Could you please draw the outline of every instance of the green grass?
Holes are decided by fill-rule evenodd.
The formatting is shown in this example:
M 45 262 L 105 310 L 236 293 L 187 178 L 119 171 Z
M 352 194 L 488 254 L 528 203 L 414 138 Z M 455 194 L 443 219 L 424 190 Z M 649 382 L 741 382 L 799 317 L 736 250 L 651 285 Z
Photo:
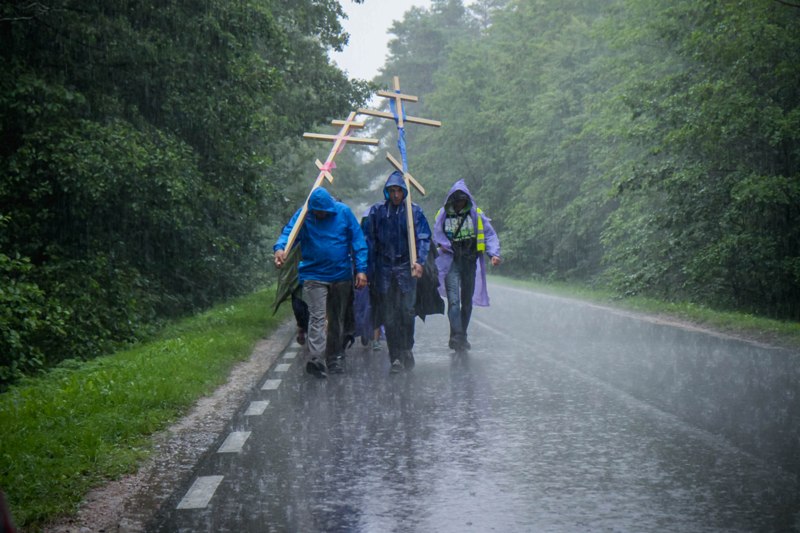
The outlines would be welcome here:
M 26 531 L 37 531 L 46 523 L 60 516 L 74 513 L 85 494 L 92 488 L 126 473 L 134 472 L 151 451 L 151 437 L 189 409 L 196 401 L 224 383 L 233 365 L 249 357 L 257 341 L 272 331 L 290 315 L 289 305 L 284 305 L 275 318 L 270 314 L 275 289 L 267 289 L 168 326 L 155 340 L 115 354 L 88 362 L 69 361 L 44 376 L 27 379 L 0 395 L 0 486 L 6 493 L 16 525 Z
M 794 350 L 800 349 L 800 322 L 774 320 L 743 313 L 720 311 L 692 303 L 668 302 L 642 297 L 622 297 L 610 291 L 590 288 L 583 285 L 563 283 L 548 283 L 507 278 L 493 275 L 490 280 L 497 283 L 526 288 L 546 293 L 590 301 L 616 308 L 661 316 L 687 322 L 719 332 L 770 344 Z

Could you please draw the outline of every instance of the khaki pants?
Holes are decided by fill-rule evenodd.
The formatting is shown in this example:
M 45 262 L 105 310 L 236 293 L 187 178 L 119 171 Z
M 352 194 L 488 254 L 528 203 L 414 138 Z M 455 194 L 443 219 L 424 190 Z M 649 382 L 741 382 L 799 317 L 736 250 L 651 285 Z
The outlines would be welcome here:
M 310 357 L 316 357 L 327 360 L 344 352 L 344 326 L 349 304 L 353 297 L 353 280 L 334 282 L 326 282 L 310 280 L 305 280 L 303 286 L 303 299 L 308 306 L 309 320 L 307 343 Z

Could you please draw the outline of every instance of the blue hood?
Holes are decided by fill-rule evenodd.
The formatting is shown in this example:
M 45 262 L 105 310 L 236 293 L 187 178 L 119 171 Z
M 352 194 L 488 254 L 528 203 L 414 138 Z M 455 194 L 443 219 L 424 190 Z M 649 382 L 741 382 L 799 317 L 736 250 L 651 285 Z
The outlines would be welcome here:
M 334 201 L 330 194 L 326 189 L 319 187 L 314 190 L 311 194 L 308 203 L 308 209 L 311 211 L 321 211 L 331 213 L 337 213 L 334 205 Z
M 398 186 L 402 188 L 404 201 L 408 193 L 404 177 L 402 172 L 396 170 L 388 177 L 386 183 L 384 187 L 384 196 L 386 200 L 389 200 L 388 188 L 394 186 Z

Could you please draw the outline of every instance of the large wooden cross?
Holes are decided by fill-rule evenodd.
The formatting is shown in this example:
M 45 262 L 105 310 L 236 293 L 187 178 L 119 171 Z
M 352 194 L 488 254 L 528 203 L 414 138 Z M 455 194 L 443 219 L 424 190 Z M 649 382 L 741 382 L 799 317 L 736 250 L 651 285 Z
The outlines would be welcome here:
M 404 109 L 404 102 L 418 102 L 418 97 L 401 93 L 399 77 L 395 76 L 393 80 L 394 91 L 378 91 L 376 95 L 393 100 L 396 114 L 367 109 L 358 109 L 358 113 L 395 120 L 399 130 L 403 130 L 405 122 L 437 127 L 441 127 L 441 122 L 432 120 L 409 116 L 405 116 Z M 407 171 L 407 165 L 402 165 L 393 157 L 387 153 L 386 158 L 395 168 L 403 173 L 407 191 L 405 202 L 407 217 L 407 227 L 410 264 L 412 272 L 417 259 L 415 231 L 413 219 L 411 195 L 412 185 L 424 196 L 425 191 L 421 184 Z
M 417 189 L 423 196 L 426 194 L 424 189 L 420 183 L 409 173 L 403 169 L 402 164 L 397 161 L 391 154 L 387 153 L 386 158 L 396 169 L 402 172 L 407 191 L 405 201 L 407 224 L 407 232 L 409 251 L 410 263 L 412 270 L 417 259 L 415 233 L 415 228 L 412 210 L 411 191 L 411 186 Z
M 324 164 L 317 159 L 315 163 L 319 171 L 318 175 L 296 221 L 288 238 L 284 251 L 288 255 L 307 215 L 309 199 L 314 190 L 320 187 L 324 179 L 333 182 L 331 171 L 335 167 L 334 158 L 344 147 L 347 142 L 359 144 L 375 145 L 379 143 L 378 139 L 352 137 L 348 135 L 351 129 L 364 128 L 364 123 L 355 122 L 356 112 L 351 112 L 346 120 L 333 120 L 332 124 L 341 127 L 337 135 L 309 133 L 304 133 L 303 137 L 307 139 L 333 141 L 333 146 L 329 153 Z

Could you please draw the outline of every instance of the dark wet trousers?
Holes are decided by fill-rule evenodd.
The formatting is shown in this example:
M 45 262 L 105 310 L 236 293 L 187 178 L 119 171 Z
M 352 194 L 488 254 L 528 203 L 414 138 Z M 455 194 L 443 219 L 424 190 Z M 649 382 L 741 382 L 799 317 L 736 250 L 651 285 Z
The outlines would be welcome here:
M 382 296 L 382 303 L 380 307 L 382 311 L 387 346 L 389 351 L 389 357 L 391 361 L 401 357 L 405 352 L 413 349 L 415 328 L 415 317 L 416 279 L 411 279 L 409 290 L 403 293 L 395 277 L 391 283 L 388 293 Z
M 467 331 L 473 307 L 472 301 L 475 284 L 476 266 L 477 262 L 473 253 L 466 256 L 454 259 L 445 279 L 445 285 L 448 303 L 448 317 L 450 325 L 450 340 L 456 342 L 467 341 Z
M 305 332 L 308 332 L 309 315 L 308 306 L 302 298 L 302 285 L 298 285 L 292 293 L 291 296 L 292 309 L 295 317 L 297 327 Z

